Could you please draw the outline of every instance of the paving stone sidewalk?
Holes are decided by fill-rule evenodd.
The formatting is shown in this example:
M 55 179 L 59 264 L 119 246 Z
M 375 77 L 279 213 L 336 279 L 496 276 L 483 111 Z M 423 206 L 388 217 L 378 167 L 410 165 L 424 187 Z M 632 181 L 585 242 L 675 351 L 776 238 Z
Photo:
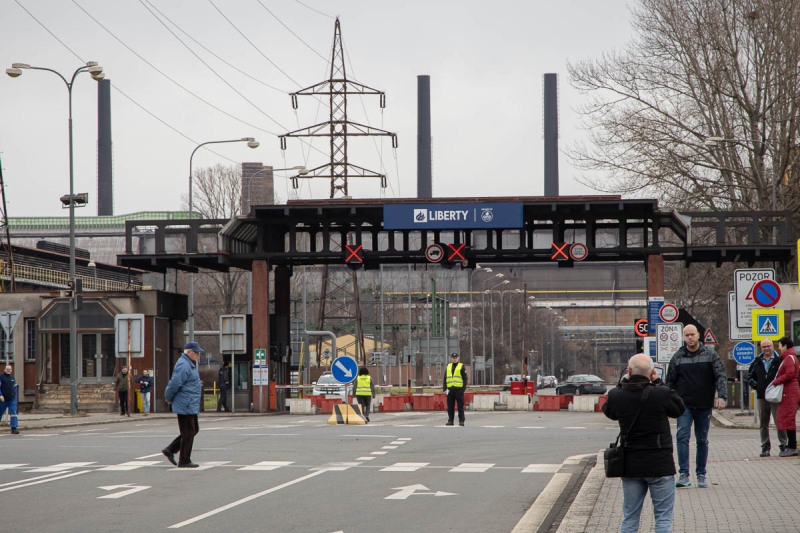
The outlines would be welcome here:
M 753 417 L 736 417 L 737 411 L 727 410 L 715 415 L 716 422 L 709 433 L 710 452 L 707 468 L 711 486 L 706 489 L 697 488 L 694 472 L 691 476 L 692 487 L 676 489 L 673 532 L 678 533 L 784 533 L 800 531 L 800 514 L 797 503 L 800 499 L 800 460 L 796 458 L 777 458 L 777 442 L 772 457 L 759 459 L 760 445 L 758 430 L 753 428 Z M 596 466 L 590 473 L 556 533 L 607 533 L 619 531 L 622 518 L 622 487 L 620 478 L 605 478 L 601 452 Z M 643 510 L 640 525 L 640 533 L 654 531 L 652 508 L 648 495 Z M 695 449 L 693 445 L 690 450 L 690 469 L 694 468 Z M 777 438 L 773 428 L 771 434 L 772 440 Z

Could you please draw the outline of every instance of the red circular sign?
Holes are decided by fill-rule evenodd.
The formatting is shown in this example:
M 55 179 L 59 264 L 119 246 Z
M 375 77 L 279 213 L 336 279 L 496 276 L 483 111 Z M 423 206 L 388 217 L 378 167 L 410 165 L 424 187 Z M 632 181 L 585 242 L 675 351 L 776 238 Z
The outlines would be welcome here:
M 659 311 L 659 315 L 662 321 L 670 323 L 676 321 L 678 317 L 678 308 L 673 304 L 664 304 Z
M 781 290 L 779 284 L 772 280 L 767 279 L 756 282 L 754 285 L 751 292 L 753 301 L 761 307 L 768 308 L 773 307 L 778 304 L 781 296 Z
M 575 243 L 570 246 L 569 252 L 572 259 L 576 261 L 581 261 L 585 259 L 588 255 L 588 249 L 585 244 L 581 243 Z
M 438 244 L 430 244 L 426 249 L 426 258 L 429 262 L 436 263 L 440 262 L 444 256 L 444 250 L 442 246 Z
M 644 318 L 639 318 L 641 319 L 636 320 L 634 326 L 636 336 L 643 337 L 648 336 L 648 319 Z

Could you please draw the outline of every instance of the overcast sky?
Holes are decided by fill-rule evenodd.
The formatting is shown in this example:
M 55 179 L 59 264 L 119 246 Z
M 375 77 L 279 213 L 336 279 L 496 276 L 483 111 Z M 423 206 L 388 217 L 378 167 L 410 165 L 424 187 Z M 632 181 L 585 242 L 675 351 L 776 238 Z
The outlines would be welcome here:
M 382 191 L 377 180 L 351 180 L 350 194 L 357 198 L 416 196 L 417 75 L 431 75 L 434 197 L 543 195 L 542 74 L 559 73 L 561 150 L 582 136 L 574 110 L 583 98 L 568 85 L 566 62 L 592 58 L 623 45 L 632 37 L 626 0 L 450 0 L 0 0 L 0 18 L 3 22 L 0 65 L 4 71 L 15 61 L 56 70 L 68 77 L 85 61 L 99 61 L 111 83 L 114 174 L 114 214 L 185 209 L 191 151 L 201 142 L 255 136 L 262 145 L 254 150 L 239 142 L 197 151 L 193 168 L 255 160 L 278 168 L 302 165 L 313 168 L 328 161 L 327 139 L 317 139 L 310 150 L 295 139 L 282 152 L 277 135 L 327 120 L 329 110 L 312 97 L 301 97 L 295 113 L 288 93 L 327 79 L 335 16 L 340 16 L 349 77 L 386 93 L 386 108 L 381 111 L 377 97 L 349 98 L 349 119 L 399 134 L 396 153 L 386 138 L 350 140 L 349 162 L 388 175 L 389 187 Z M 25 71 L 19 78 L 0 77 L 0 147 L 10 216 L 65 216 L 58 198 L 68 192 L 67 90 L 62 80 L 49 72 Z M 90 192 L 90 205 L 77 211 L 78 216 L 96 215 L 97 86 L 87 73 L 77 77 L 73 93 L 75 192 Z M 276 191 L 280 198 L 328 198 L 330 185 L 326 179 L 307 180 L 294 192 L 285 179 L 276 176 Z M 596 194 L 576 181 L 576 172 L 560 154 L 561 194 Z

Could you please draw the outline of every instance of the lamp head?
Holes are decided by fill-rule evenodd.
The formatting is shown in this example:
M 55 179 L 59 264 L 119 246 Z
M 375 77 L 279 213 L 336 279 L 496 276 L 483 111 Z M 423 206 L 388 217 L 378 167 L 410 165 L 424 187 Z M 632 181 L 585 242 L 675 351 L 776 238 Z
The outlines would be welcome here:
M 501 283 L 504 285 L 506 285 L 510 283 L 510 280 L 505 280 Z
M 705 145 L 709 147 L 715 147 L 717 146 L 719 142 L 723 141 L 723 137 L 709 137 L 704 140 L 704 145 Z
M 260 144 L 259 142 L 253 139 L 252 139 L 247 142 L 248 147 L 253 149 L 257 148 Z
M 23 69 L 29 69 L 31 68 L 29 64 L 23 63 L 13 63 L 12 66 L 12 68 Z
M 19 77 L 22 73 L 21 69 L 13 67 L 11 68 L 6 69 L 6 74 L 10 77 L 14 78 Z

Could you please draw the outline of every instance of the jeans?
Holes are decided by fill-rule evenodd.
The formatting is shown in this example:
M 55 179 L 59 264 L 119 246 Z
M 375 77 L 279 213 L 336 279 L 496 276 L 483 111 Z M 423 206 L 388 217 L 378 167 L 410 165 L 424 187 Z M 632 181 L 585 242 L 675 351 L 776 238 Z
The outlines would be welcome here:
M 771 445 L 769 433 L 770 414 L 777 427 L 777 416 L 778 404 L 769 402 L 763 399 L 757 399 L 757 407 L 759 416 L 761 445 L 768 450 L 771 449 Z M 780 446 L 784 448 L 787 444 L 787 435 L 785 430 L 778 430 L 777 433 Z
M 696 474 L 705 476 L 708 456 L 708 435 L 712 410 L 711 408 L 686 408 L 683 414 L 677 418 L 677 446 L 679 469 L 681 475 L 689 475 L 689 443 L 692 423 L 694 423 L 694 428 L 696 443 Z
M 150 392 L 141 392 L 142 401 L 143 407 L 143 413 L 149 413 L 150 411 Z
M 622 478 L 623 497 L 623 519 L 619 533 L 638 533 L 641 512 L 645 497 L 649 489 L 652 502 L 655 522 L 655 533 L 672 533 L 675 487 L 674 476 L 663 476 L 665 477 Z

